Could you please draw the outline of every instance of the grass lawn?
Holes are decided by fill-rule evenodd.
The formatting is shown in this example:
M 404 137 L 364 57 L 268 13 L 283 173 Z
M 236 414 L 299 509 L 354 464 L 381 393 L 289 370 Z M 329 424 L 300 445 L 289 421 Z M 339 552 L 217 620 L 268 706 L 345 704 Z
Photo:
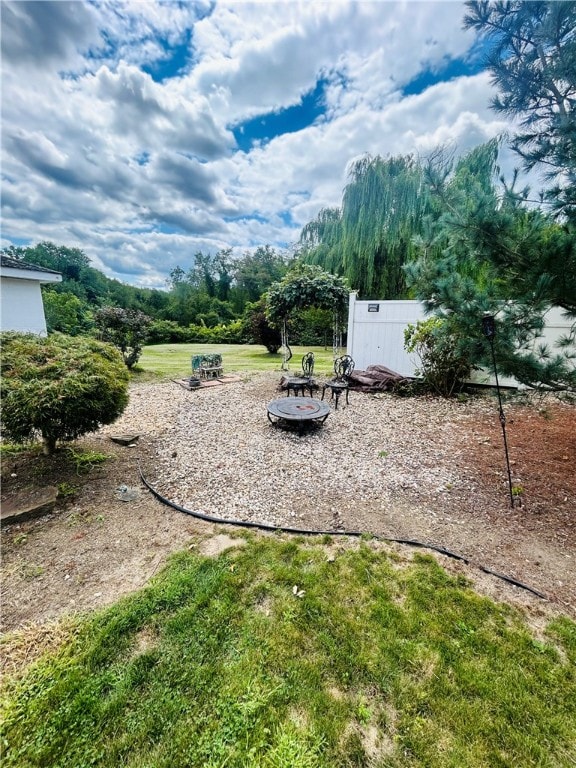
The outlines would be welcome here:
M 573 766 L 576 760 L 576 624 L 558 618 L 536 637 L 516 611 L 476 595 L 463 578 L 448 575 L 430 555 L 388 553 L 363 540 L 348 549 L 328 537 L 304 539 L 244 534 L 249 543 L 210 560 L 190 550 L 174 556 L 167 568 L 144 589 L 101 612 L 64 623 L 59 643 L 23 674 L 3 681 L 3 766 L 167 768 L 296 768 L 361 766 L 463 768 Z M 6 648 L 17 647 L 18 634 L 5 639 Z
M 137 365 L 145 371 L 174 378 L 182 378 L 191 375 L 191 356 L 216 352 L 223 355 L 224 373 L 267 371 L 281 371 L 282 354 L 269 354 L 264 346 L 252 345 L 171 344 L 170 344 L 146 346 Z M 301 371 L 302 356 L 311 350 L 315 355 L 315 375 L 333 375 L 332 347 L 292 347 L 293 356 L 289 363 L 290 370 L 294 373 Z

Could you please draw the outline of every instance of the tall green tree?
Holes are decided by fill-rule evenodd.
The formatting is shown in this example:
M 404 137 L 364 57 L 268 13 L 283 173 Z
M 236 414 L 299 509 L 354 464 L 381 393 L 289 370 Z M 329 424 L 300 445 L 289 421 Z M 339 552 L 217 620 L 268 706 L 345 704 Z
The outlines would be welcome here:
M 348 183 L 344 190 L 341 209 L 323 209 L 316 219 L 305 226 L 301 234 L 302 258 L 305 262 L 320 265 L 323 269 L 345 277 L 360 296 L 393 299 L 406 297 L 407 289 L 403 268 L 417 253 L 413 240 L 420 232 L 424 217 L 430 213 L 430 199 L 423 181 L 423 167 L 413 156 L 381 158 L 367 155 L 354 163 L 350 170 Z
M 61 292 L 44 288 L 42 292 L 44 309 L 48 334 L 56 331 L 74 336 L 89 332 L 94 326 L 92 314 L 87 308 L 86 303 L 81 301 L 74 293 Z
M 247 252 L 235 263 L 234 279 L 235 287 L 241 302 L 257 302 L 260 298 L 273 283 L 278 281 L 286 274 L 288 267 L 288 259 L 269 245 L 257 247 L 253 252 Z
M 545 194 L 557 211 L 576 222 L 576 3 L 564 1 L 526 1 L 490 2 L 486 0 L 474 0 L 468 3 L 463 26 L 476 30 L 490 47 L 487 62 L 498 91 L 491 105 L 497 111 L 520 120 L 520 130 L 512 137 L 512 146 L 522 158 L 527 169 L 537 166 L 543 167 L 551 185 Z
M 82 270 L 90 266 L 90 260 L 81 249 L 58 245 L 47 241 L 43 241 L 34 246 L 14 249 L 24 261 L 61 272 L 64 280 L 79 280 Z
M 576 388 L 574 327 L 558 348 L 552 349 L 541 343 L 544 315 L 551 306 L 563 307 L 568 314 L 576 314 L 576 245 L 573 235 L 542 212 L 526 205 L 522 195 L 511 188 L 497 189 L 497 144 L 492 142 L 472 151 L 454 166 L 438 155 L 427 167 L 427 181 L 443 212 L 428 228 L 426 238 L 421 241 L 421 258 L 406 267 L 408 281 L 428 310 L 444 318 L 444 327 L 478 365 L 491 369 L 491 351 L 482 334 L 481 319 L 486 312 L 497 317 L 495 348 L 499 370 L 527 385 L 563 390 Z

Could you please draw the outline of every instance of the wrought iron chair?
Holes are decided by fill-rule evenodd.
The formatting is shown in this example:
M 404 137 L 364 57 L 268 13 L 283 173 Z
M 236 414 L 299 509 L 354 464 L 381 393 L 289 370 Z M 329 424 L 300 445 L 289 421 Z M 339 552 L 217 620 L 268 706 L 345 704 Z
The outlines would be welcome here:
M 313 352 L 307 352 L 302 359 L 302 374 L 297 376 L 288 378 L 285 382 L 285 387 L 289 397 L 291 389 L 296 397 L 299 392 L 303 397 L 306 389 L 310 392 L 310 396 L 313 397 L 313 390 L 316 385 L 313 378 L 315 360 Z
M 353 372 L 355 367 L 355 363 L 351 356 L 346 355 L 337 358 L 334 363 L 334 367 L 335 377 L 324 384 L 322 388 L 322 393 L 321 400 L 323 400 L 327 389 L 331 391 L 331 399 L 335 399 L 335 410 L 337 410 L 340 396 L 344 391 L 346 394 L 346 404 L 349 405 L 349 378 Z

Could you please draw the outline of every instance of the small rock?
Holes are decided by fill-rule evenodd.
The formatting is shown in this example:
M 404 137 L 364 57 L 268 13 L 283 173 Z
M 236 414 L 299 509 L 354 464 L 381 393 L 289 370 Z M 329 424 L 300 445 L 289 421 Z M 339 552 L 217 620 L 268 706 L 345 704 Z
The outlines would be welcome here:
M 111 435 L 110 440 L 120 445 L 129 446 L 137 442 L 139 438 L 139 434 L 121 434 L 117 435 Z
M 140 489 L 135 487 L 129 487 L 125 485 L 120 485 L 116 490 L 115 497 L 120 500 L 126 502 L 133 501 L 139 498 L 140 494 Z

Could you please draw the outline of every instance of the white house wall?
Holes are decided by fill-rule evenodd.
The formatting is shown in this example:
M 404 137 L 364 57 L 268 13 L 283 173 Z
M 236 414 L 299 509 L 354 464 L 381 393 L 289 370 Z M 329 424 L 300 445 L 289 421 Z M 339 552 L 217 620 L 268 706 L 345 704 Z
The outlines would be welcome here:
M 40 285 L 39 281 L 11 278 L 2 276 L 0 283 L 1 319 L 1 329 L 23 332 L 31 332 L 45 336 L 47 332 Z

